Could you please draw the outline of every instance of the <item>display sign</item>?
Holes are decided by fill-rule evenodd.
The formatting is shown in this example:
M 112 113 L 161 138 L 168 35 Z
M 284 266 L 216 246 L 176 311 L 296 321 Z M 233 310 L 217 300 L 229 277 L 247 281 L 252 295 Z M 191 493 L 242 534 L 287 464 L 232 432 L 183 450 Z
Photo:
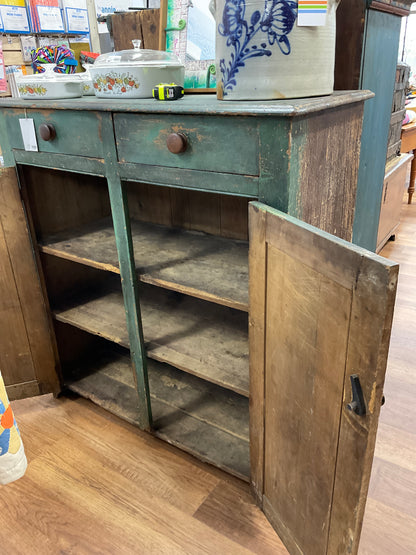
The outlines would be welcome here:
M 88 12 L 86 9 L 70 8 L 66 8 L 67 33 L 74 33 L 89 34 L 89 29 Z
M 22 137 L 24 145 L 24 149 L 27 151 L 38 151 L 38 147 L 35 129 L 34 124 L 34 120 L 29 118 L 19 119 L 20 128 L 21 128 Z
M 41 32 L 64 32 L 64 27 L 60 8 L 52 6 L 45 6 L 37 5 L 38 20 Z
M 96 9 L 97 17 L 104 15 L 110 14 L 116 12 L 120 12 L 127 11 L 131 8 L 142 8 L 146 7 L 144 0 L 95 0 Z
M 30 31 L 29 23 L 26 8 L 21 6 L 5 5 L 0 5 L 0 16 L 2 20 L 3 24 L 3 31 L 6 33 L 17 33 L 28 34 Z

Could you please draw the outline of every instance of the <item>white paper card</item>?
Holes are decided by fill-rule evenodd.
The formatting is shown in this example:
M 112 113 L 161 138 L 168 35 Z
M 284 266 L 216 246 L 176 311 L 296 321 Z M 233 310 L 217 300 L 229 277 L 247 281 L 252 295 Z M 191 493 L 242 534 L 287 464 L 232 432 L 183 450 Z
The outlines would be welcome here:
M 26 151 L 38 151 L 38 147 L 35 129 L 34 120 L 29 118 L 19 119 L 24 146 Z
M 72 32 L 89 34 L 89 30 L 88 11 L 83 9 L 71 8 L 66 8 L 67 30 L 70 34 Z
M 49 6 L 45 6 L 37 5 L 38 16 L 39 18 L 40 28 L 42 32 L 60 31 L 64 32 L 64 27 L 60 9 L 59 7 Z
M 298 0 L 298 20 L 297 22 L 298 26 L 326 26 L 327 10 L 327 0 L 318 0 L 314 2 L 310 0 Z
M 26 9 L 25 7 L 2 5 L 0 7 L 0 12 L 1 18 L 3 22 L 3 27 L 5 32 L 19 32 L 28 33 L 30 29 L 29 28 L 29 24 Z

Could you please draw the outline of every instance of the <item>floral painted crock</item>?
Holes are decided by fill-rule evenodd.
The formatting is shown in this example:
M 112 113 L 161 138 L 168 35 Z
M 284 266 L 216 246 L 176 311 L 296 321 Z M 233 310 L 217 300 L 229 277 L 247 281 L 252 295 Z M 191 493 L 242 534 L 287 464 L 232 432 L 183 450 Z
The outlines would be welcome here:
M 217 26 L 216 41 L 217 94 L 220 99 L 229 100 L 259 100 L 306 97 L 332 94 L 333 90 L 335 53 L 336 9 L 341 0 L 328 0 L 327 7 L 326 26 L 311 27 L 297 26 L 298 2 L 293 0 L 255 0 L 246 4 L 246 0 L 216 0 L 216 22 Z

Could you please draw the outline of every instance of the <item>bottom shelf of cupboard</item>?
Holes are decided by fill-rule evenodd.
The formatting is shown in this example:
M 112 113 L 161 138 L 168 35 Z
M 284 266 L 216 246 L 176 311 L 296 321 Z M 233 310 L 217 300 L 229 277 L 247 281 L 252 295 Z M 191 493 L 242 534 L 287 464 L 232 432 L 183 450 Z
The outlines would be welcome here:
M 180 448 L 243 479 L 248 480 L 249 474 L 249 414 L 247 398 L 178 370 L 171 366 L 148 359 L 148 370 L 154 429 L 155 435 Z M 79 362 L 75 361 L 64 368 L 66 385 L 71 390 L 91 400 L 111 412 L 132 423 L 137 424 L 137 394 L 128 351 L 103 344 L 94 351 L 94 356 Z

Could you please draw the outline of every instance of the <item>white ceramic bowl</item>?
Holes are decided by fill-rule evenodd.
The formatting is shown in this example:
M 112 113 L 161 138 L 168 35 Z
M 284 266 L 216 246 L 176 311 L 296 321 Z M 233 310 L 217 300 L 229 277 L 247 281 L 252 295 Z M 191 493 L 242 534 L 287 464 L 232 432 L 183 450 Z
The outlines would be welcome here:
M 17 76 L 16 81 L 20 97 L 24 99 L 60 99 L 82 97 L 82 82 L 79 76 L 75 74 L 60 74 L 53 72 L 53 65 L 43 73 L 23 76 Z
M 184 67 L 173 53 L 150 50 L 144 50 L 134 49 L 100 55 L 89 69 L 92 78 L 95 95 L 102 98 L 152 98 L 152 89 L 160 83 L 173 83 L 184 86 Z

